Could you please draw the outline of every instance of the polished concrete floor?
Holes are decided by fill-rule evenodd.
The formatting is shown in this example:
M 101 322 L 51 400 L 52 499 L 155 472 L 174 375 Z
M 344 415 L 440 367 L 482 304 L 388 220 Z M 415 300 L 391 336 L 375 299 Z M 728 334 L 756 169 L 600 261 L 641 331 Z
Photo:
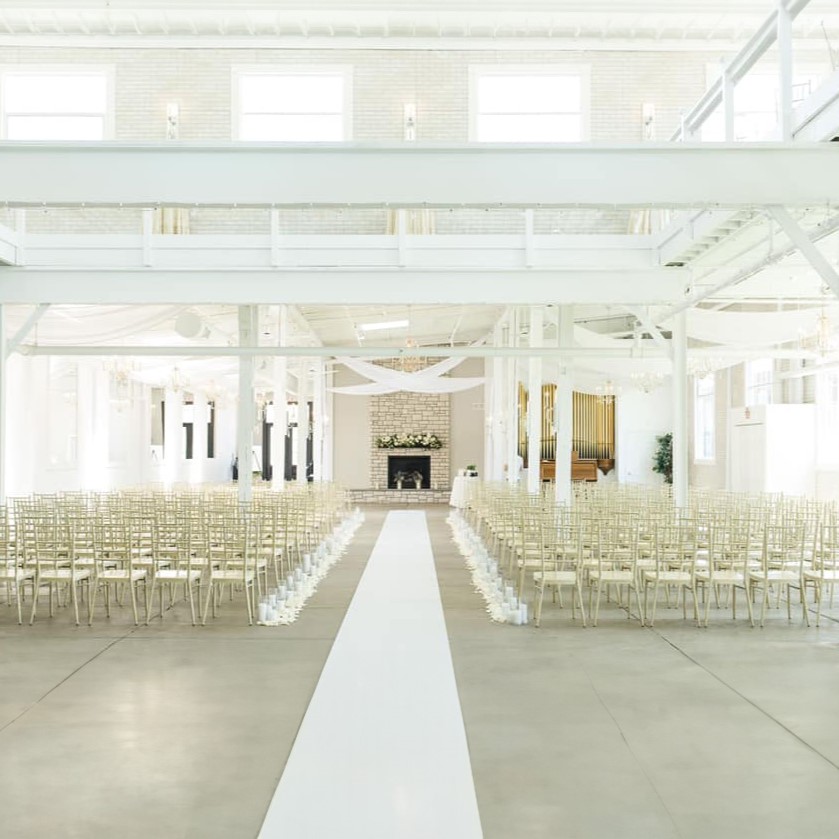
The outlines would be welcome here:
M 732 623 L 728 612 L 713 613 L 709 629 L 697 629 L 676 610 L 659 612 L 655 629 L 642 629 L 613 606 L 604 606 L 597 629 L 573 625 L 569 611 L 547 606 L 541 629 L 491 624 L 449 537 L 444 506 L 427 512 L 484 837 L 587 839 L 682 837 L 733 839 L 836 835 L 839 819 L 839 608 L 816 629 L 774 613 L 763 630 L 750 628 L 745 616 Z M 324 664 L 387 511 L 370 507 L 345 558 L 331 572 L 296 623 L 289 627 L 247 627 L 242 601 L 227 603 L 211 626 L 192 628 L 183 605 L 135 629 L 126 611 L 107 620 L 99 614 L 92 628 L 72 626 L 68 612 L 18 628 L 12 608 L 0 607 L 0 837 L 39 837 L 256 837 Z

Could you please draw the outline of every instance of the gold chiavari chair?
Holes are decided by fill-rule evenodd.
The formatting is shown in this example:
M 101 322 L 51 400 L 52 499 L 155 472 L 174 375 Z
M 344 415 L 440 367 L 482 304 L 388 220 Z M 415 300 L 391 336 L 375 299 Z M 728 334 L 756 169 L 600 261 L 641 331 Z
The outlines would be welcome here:
M 22 593 L 27 581 L 32 589 L 33 600 L 35 594 L 34 583 L 35 573 L 34 568 L 23 566 L 20 561 L 8 508 L 4 504 L 0 509 L 0 584 L 5 585 L 7 602 L 10 606 L 13 595 L 17 610 L 18 624 L 22 624 Z

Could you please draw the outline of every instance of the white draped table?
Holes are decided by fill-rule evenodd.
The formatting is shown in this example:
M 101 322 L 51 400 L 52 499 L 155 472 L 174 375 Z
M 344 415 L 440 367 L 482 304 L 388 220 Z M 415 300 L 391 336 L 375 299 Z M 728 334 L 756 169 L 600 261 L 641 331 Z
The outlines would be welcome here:
M 458 475 L 453 481 L 449 504 L 454 507 L 461 508 L 465 507 L 471 495 L 474 485 L 479 479 L 477 476 L 470 476 Z

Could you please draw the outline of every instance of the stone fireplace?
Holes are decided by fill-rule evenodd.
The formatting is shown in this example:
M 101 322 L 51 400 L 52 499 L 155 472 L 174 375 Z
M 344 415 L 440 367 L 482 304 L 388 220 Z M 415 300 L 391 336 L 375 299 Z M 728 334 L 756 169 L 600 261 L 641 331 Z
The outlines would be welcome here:
M 372 396 L 370 400 L 370 490 L 395 490 L 395 483 L 389 461 L 390 457 L 427 458 L 428 473 L 421 469 L 401 467 L 403 471 L 420 471 L 423 475 L 422 490 L 447 490 L 451 487 L 450 470 L 450 398 L 448 394 L 419 394 L 407 392 Z M 443 444 L 441 449 L 381 449 L 376 446 L 376 439 L 386 434 L 428 433 L 437 435 Z M 404 482 L 403 492 L 414 489 L 413 482 Z
M 392 489 L 431 489 L 431 456 L 426 454 L 407 454 L 405 455 L 388 455 L 388 479 L 387 488 Z M 417 487 L 415 478 L 411 476 L 415 473 L 419 473 L 420 477 L 419 487 Z M 399 487 L 399 478 L 400 472 L 403 476 L 402 485 Z

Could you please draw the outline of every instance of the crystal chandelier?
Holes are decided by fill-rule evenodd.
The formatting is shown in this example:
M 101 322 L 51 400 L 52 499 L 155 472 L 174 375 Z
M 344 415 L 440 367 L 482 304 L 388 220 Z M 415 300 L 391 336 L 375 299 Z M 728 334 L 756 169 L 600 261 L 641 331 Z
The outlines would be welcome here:
M 604 404 L 614 402 L 616 397 L 620 392 L 620 388 L 615 386 L 613 380 L 606 380 L 603 385 L 597 386 L 595 390 L 598 401 Z
M 397 368 L 403 372 L 413 373 L 427 366 L 427 359 L 412 355 L 402 355 L 399 359 Z M 414 339 L 409 337 L 404 344 L 407 349 L 413 349 L 418 347 L 418 342 Z
M 832 333 L 830 321 L 826 313 L 823 309 L 817 319 L 816 329 L 813 334 L 802 337 L 799 342 L 801 349 L 813 351 L 822 357 L 826 356 L 837 348 L 836 336 Z
M 649 393 L 662 385 L 664 380 L 664 375 L 660 373 L 650 372 L 633 372 L 630 376 L 633 386 L 642 392 Z

